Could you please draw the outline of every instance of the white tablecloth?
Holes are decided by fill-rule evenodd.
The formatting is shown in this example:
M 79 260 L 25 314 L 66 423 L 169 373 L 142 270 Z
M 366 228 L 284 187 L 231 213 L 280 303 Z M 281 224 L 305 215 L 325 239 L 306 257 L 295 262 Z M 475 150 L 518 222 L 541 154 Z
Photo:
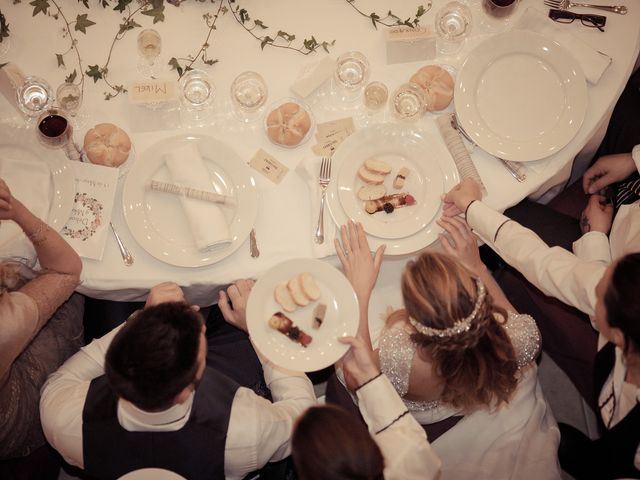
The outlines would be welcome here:
M 259 71 L 269 84 L 269 102 L 290 95 L 289 86 L 302 69 L 319 60 L 324 53 L 305 56 L 283 49 L 266 47 L 265 50 L 227 14 L 220 18 L 210 44 L 209 57 L 220 60 L 213 67 L 205 67 L 217 85 L 216 123 L 198 130 L 229 143 L 246 162 L 262 147 L 291 169 L 282 183 L 276 186 L 257 174 L 260 204 L 255 230 L 261 255 L 256 259 L 250 257 L 248 239 L 238 251 L 223 261 L 207 267 L 193 268 L 174 267 L 155 259 L 139 246 L 131 235 L 123 216 L 121 201 L 122 180 L 116 195 L 113 222 L 135 258 L 134 266 L 124 267 L 114 238 L 109 237 L 102 261 L 85 260 L 80 291 L 93 297 L 121 300 L 143 299 L 150 287 L 162 281 L 173 280 L 183 286 L 190 301 L 204 305 L 214 302 L 216 290 L 237 278 L 257 276 L 279 262 L 287 259 L 312 256 L 311 242 L 316 216 L 310 217 L 309 188 L 295 171 L 297 164 L 312 157 L 311 141 L 298 149 L 284 150 L 269 143 L 259 122 L 247 132 L 230 116 L 229 87 L 234 77 L 244 70 Z M 640 5 L 630 0 L 616 0 L 630 8 L 627 16 L 607 13 L 606 33 L 582 26 L 578 21 L 564 27 L 597 49 L 611 56 L 614 60 L 597 85 L 588 85 L 589 106 L 581 130 L 568 145 L 550 158 L 527 164 L 528 180 L 518 184 L 493 157 L 477 148 L 471 154 L 489 192 L 486 202 L 499 209 L 505 209 L 546 186 L 568 178 L 573 159 L 598 132 L 606 121 L 631 72 L 640 48 Z M 270 27 L 292 33 L 299 39 L 313 35 L 319 40 L 336 40 L 330 52 L 334 57 L 347 50 L 360 50 L 370 59 L 372 79 L 382 80 L 393 90 L 426 62 L 387 65 L 382 28 L 375 30 L 368 19 L 358 15 L 345 0 L 304 1 L 288 0 L 253 2 L 247 0 L 240 5 L 248 9 L 253 19 L 260 19 Z M 67 69 L 58 68 L 54 54 L 64 52 L 69 44 L 61 35 L 62 23 L 44 15 L 31 16 L 32 8 L 27 2 L 9 6 L 8 2 L 1 7 L 11 26 L 11 50 L 6 58 L 15 61 L 25 72 L 42 76 L 56 87 L 76 65 L 72 53 L 65 57 Z M 144 132 L 153 126 L 142 121 L 123 95 L 109 101 L 103 100 L 106 84 L 86 78 L 83 111 L 89 117 L 75 137 L 81 139 L 86 129 L 101 121 L 113 122 L 130 132 L 138 157 L 157 140 L 193 130 L 185 128 Z M 139 16 L 135 19 L 144 26 L 156 28 L 163 37 L 162 61 L 197 51 L 208 32 L 201 15 L 215 10 L 211 3 L 185 2 L 179 8 L 166 4 L 166 21 L 152 25 L 150 17 Z M 76 2 L 62 2 L 69 18 L 86 12 L 96 25 L 88 28 L 86 35 L 76 31 L 84 66 L 104 63 L 121 15 L 109 9 L 103 10 L 92 2 L 90 11 Z M 114 83 L 125 83 L 137 77 L 136 29 L 116 43 L 109 68 L 109 78 Z M 399 305 L 399 276 L 408 257 L 385 259 L 372 310 L 381 312 L 386 304 Z M 483 14 L 478 0 L 471 0 L 475 26 L 463 50 L 454 57 L 436 59 L 435 63 L 446 63 L 457 69 L 474 45 L 487 36 L 478 22 Z M 418 5 L 416 1 L 356 1 L 359 8 L 380 13 L 391 9 L 402 18 L 412 17 Z M 349 108 L 320 103 L 314 109 L 316 123 L 354 114 Z M 546 12 L 541 0 L 521 0 L 514 22 L 527 6 Z M 421 19 L 423 25 L 431 24 L 444 0 L 434 0 L 434 5 Z M 0 112 L 5 118 L 16 114 L 1 98 Z M 433 116 L 426 116 L 423 122 L 433 122 Z

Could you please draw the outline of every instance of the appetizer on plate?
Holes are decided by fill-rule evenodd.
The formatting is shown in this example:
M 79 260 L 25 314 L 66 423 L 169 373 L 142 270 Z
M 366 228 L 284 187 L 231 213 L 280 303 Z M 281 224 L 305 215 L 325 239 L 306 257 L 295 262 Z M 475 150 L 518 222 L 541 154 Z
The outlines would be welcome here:
M 288 337 L 293 341 L 298 343 L 304 347 L 306 347 L 312 342 L 312 337 L 293 324 L 293 321 L 281 312 L 276 312 L 269 320 L 269 326 L 274 329 L 282 333 Z
M 392 213 L 397 208 L 408 206 L 415 205 L 416 201 L 414 197 L 407 193 L 399 193 L 397 194 L 387 195 L 375 200 L 372 200 L 365 202 L 365 209 L 367 213 L 372 214 L 383 211 L 388 214 Z

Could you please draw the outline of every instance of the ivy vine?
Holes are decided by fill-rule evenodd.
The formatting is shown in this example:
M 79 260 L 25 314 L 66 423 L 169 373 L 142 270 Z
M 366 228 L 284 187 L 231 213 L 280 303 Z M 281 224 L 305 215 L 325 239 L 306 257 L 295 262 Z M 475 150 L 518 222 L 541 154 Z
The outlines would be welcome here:
M 429 0 L 426 7 L 422 4 L 418 6 L 416 13 L 413 18 L 410 17 L 404 20 L 399 17 L 390 10 L 387 13 L 383 18 L 377 12 L 366 13 L 360 9 L 355 4 L 355 0 L 345 0 L 351 7 L 361 15 L 370 19 L 376 30 L 379 24 L 386 27 L 397 26 L 407 26 L 411 28 L 415 28 L 419 25 L 420 19 L 425 13 L 431 9 L 433 1 Z

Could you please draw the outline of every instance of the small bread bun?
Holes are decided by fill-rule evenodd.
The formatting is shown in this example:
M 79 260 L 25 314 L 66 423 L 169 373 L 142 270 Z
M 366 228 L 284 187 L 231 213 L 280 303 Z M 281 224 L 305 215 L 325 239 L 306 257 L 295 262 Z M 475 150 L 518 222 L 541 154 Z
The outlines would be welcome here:
M 321 291 L 311 274 L 306 272 L 299 275 L 299 282 L 301 286 L 302 290 L 304 294 L 309 300 L 314 301 L 319 299 L 321 295 Z
M 390 173 L 392 169 L 390 165 L 384 161 L 373 158 L 368 158 L 370 159 L 365 160 L 364 165 L 367 169 L 375 173 L 382 175 L 386 175 Z
M 287 283 L 284 282 L 277 285 L 274 291 L 274 297 L 276 301 L 285 311 L 290 312 L 294 311 L 297 307 L 287 287 Z
M 385 176 L 374 172 L 366 168 L 363 164 L 358 171 L 358 175 L 361 180 L 368 184 L 381 184 L 384 182 Z
M 297 104 L 292 102 L 287 102 L 270 112 L 266 120 L 267 134 L 272 142 L 280 145 L 289 146 L 294 146 L 299 144 L 305 137 L 311 126 L 311 119 L 307 111 Z
M 92 163 L 111 167 L 118 167 L 128 159 L 131 148 L 131 142 L 129 136 L 122 129 L 115 125 L 110 123 L 100 123 L 88 131 L 84 138 L 84 150 L 87 156 Z
M 386 187 L 382 184 L 367 184 L 360 188 L 357 195 L 359 199 L 365 201 L 370 200 L 374 200 L 383 197 L 386 193 Z
M 437 65 L 428 65 L 420 69 L 410 78 L 410 82 L 416 83 L 424 90 L 426 98 L 426 106 L 428 111 L 437 111 L 446 108 L 450 103 L 453 97 L 454 87 L 454 82 L 449 72 Z
M 300 280 L 300 276 L 294 276 L 287 284 L 288 290 L 295 303 L 300 306 L 305 306 L 309 304 L 309 300 L 302 290 L 302 286 Z

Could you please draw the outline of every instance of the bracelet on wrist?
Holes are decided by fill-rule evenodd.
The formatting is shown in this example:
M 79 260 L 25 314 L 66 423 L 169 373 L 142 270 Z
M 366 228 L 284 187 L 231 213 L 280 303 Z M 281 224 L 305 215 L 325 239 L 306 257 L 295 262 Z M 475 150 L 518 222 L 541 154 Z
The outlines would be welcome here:
M 382 375 L 382 372 L 379 372 L 379 373 L 367 380 L 358 386 L 354 389 L 354 392 L 356 392 L 363 387 L 368 384 Z

